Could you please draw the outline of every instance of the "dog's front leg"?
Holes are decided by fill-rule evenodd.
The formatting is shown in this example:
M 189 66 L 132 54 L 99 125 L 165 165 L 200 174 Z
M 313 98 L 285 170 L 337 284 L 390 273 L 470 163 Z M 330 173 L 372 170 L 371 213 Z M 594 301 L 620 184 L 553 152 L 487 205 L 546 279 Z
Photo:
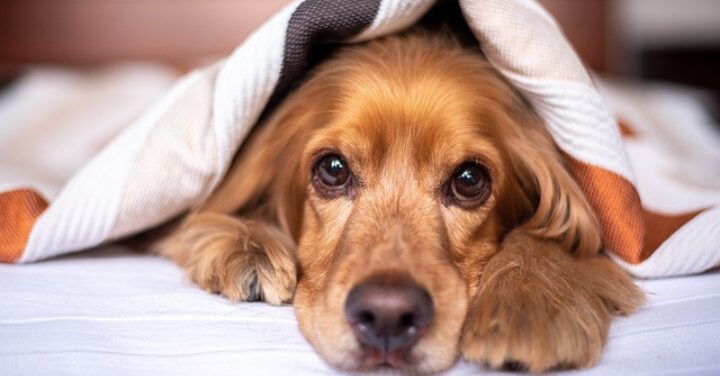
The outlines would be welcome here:
M 628 276 L 617 265 L 603 256 L 578 259 L 566 253 L 557 243 L 535 239 L 516 230 L 505 238 L 498 253 L 488 263 L 481 278 L 480 287 L 470 306 L 461 341 L 462 355 L 466 360 L 495 368 L 510 366 L 537 372 L 558 368 L 591 366 L 598 360 L 607 337 L 612 313 L 629 314 L 641 304 L 643 295 Z
M 228 215 L 212 213 L 191 214 L 171 236 L 158 247 L 160 252 L 172 259 L 184 268 L 190 279 L 206 290 L 223 295 L 233 300 L 242 301 L 262 300 L 272 304 L 281 304 L 292 300 L 296 284 L 296 262 L 294 252 L 295 246 L 291 238 L 274 225 L 260 221 L 236 218 Z

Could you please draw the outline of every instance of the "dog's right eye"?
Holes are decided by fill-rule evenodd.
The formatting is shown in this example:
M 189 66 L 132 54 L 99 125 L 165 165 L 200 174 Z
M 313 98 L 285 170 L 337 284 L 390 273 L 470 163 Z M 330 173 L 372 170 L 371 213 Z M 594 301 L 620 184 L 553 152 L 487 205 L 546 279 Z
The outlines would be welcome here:
M 448 183 L 446 191 L 452 202 L 459 206 L 467 209 L 471 209 L 483 203 L 488 197 L 490 193 L 491 180 L 486 168 L 483 166 L 474 162 L 466 162 L 458 168 Z
M 313 183 L 317 191 L 322 194 L 329 197 L 336 197 L 344 194 L 351 179 L 351 172 L 346 161 L 340 155 L 334 154 L 328 154 L 318 159 L 313 168 Z

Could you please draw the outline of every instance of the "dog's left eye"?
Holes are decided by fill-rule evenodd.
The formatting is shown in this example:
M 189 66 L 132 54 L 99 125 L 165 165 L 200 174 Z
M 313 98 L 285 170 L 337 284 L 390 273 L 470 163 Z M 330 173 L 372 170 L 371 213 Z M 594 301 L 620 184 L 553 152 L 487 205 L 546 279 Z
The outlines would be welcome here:
M 347 163 L 340 155 L 334 154 L 328 154 L 318 159 L 313 168 L 313 183 L 317 191 L 325 196 L 331 197 L 337 197 L 345 192 L 352 175 Z
M 473 162 L 466 162 L 459 167 L 451 178 L 449 182 L 448 192 L 454 203 L 465 208 L 471 208 L 481 204 L 488 198 L 490 191 L 491 180 L 485 167 Z

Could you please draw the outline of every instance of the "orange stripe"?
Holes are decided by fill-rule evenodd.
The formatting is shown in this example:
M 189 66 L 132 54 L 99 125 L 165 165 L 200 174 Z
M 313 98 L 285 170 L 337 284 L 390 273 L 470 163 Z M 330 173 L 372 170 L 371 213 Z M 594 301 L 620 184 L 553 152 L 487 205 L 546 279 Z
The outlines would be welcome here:
M 568 155 L 564 154 L 567 163 L 576 180 L 585 194 L 589 202 L 594 209 L 601 225 L 605 247 L 610 250 L 626 262 L 635 263 L 641 262 L 640 256 L 644 247 L 645 230 L 639 196 L 634 186 L 622 177 L 614 173 L 577 160 Z
M 577 160 L 567 154 L 563 153 L 573 175 L 597 214 L 601 227 L 606 248 L 628 263 L 637 264 L 647 259 L 666 240 L 681 227 L 702 211 L 697 211 L 692 213 L 679 215 L 668 215 L 658 214 L 642 208 L 640 198 L 634 186 L 622 177 L 612 172 Z
M 35 191 L 30 189 L 20 189 L 11 191 L 0 193 L 0 262 L 16 262 L 20 258 L 25 247 L 31 230 L 40 214 L 47 208 L 48 204 L 46 200 L 39 194 Z
M 651 256 L 654 251 L 661 246 L 663 242 L 669 238 L 674 233 L 697 215 L 703 211 L 701 210 L 685 214 L 675 215 L 666 215 L 656 213 L 643 209 L 643 217 L 646 229 L 645 234 L 645 245 L 642 253 L 640 259 L 644 260 Z

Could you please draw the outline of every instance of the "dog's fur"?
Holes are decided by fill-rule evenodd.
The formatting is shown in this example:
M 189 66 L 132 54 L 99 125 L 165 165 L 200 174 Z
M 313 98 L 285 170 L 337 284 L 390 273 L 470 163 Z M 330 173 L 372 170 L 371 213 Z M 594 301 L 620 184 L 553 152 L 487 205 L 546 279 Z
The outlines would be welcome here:
M 611 313 L 630 314 L 643 299 L 630 278 L 599 252 L 602 246 L 597 219 L 539 119 L 513 89 L 477 52 L 465 50 L 448 38 L 412 33 L 346 47 L 312 72 L 311 78 L 295 91 L 247 141 L 225 180 L 202 208 L 189 215 L 160 248 L 162 253 L 177 261 L 201 287 L 239 301 L 260 299 L 276 305 L 293 299 L 302 332 L 324 359 L 338 368 L 363 371 L 378 366 L 378 360 L 362 351 L 343 315 L 343 304 L 352 286 L 376 273 L 408 275 L 430 293 L 435 307 L 434 321 L 399 366 L 408 372 L 433 372 L 449 368 L 460 354 L 465 360 L 498 368 L 510 362 L 535 372 L 561 367 L 585 367 L 597 362 L 607 337 Z M 492 185 L 487 199 L 475 207 L 462 208 L 447 197 L 447 181 L 466 160 L 485 167 Z M 314 188 L 312 170 L 318 156 L 329 151 L 343 155 L 353 174 L 352 186 L 340 197 L 327 197 Z

